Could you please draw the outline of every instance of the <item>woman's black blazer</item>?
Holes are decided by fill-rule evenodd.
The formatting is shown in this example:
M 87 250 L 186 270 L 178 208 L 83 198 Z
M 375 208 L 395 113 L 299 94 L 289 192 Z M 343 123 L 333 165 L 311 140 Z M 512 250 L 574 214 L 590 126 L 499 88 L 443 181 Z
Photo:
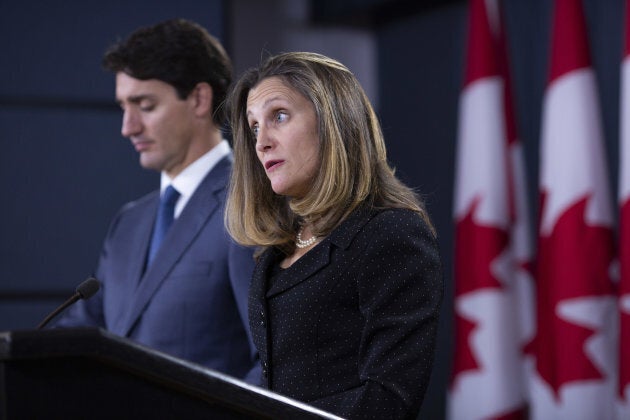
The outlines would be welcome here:
M 438 315 L 443 293 L 443 278 L 437 242 L 422 218 L 414 212 L 402 209 L 363 209 L 355 212 L 326 238 L 291 266 L 272 277 L 273 268 L 283 257 L 277 249 L 269 248 L 259 258 L 250 287 L 249 316 L 254 341 L 259 351 L 263 370 L 263 385 L 276 392 L 348 418 L 416 418 L 428 383 L 433 362 Z

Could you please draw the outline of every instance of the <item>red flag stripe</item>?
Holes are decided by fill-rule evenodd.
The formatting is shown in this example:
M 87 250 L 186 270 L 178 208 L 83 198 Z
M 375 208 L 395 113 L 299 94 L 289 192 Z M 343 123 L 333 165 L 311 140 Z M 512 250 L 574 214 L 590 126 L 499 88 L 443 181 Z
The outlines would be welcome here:
M 630 110 L 630 1 L 626 0 L 625 5 L 624 56 L 621 63 L 620 144 L 619 173 L 619 246 L 620 281 L 619 286 L 620 329 L 619 334 L 619 365 L 618 396 L 620 400 L 620 413 L 624 413 L 626 417 L 630 416 L 630 400 L 625 398 L 625 392 L 630 383 L 630 361 L 627 356 L 630 351 L 630 310 L 627 306 L 630 299 L 630 122 L 629 118 Z
M 556 0 L 553 24 L 553 37 L 556 41 L 552 44 L 551 51 L 551 63 L 549 77 L 549 84 L 568 72 L 582 68 L 589 67 L 591 63 L 588 46 L 588 41 L 585 20 L 582 8 L 581 0 Z M 585 46 L 582 48 L 575 48 L 570 46 Z
M 480 4 L 475 5 L 475 1 L 483 4 L 483 0 L 473 0 L 469 9 L 469 32 L 467 50 L 467 63 L 464 84 L 464 88 L 474 81 L 491 76 L 498 75 L 499 71 L 495 50 L 495 43 L 486 7 Z

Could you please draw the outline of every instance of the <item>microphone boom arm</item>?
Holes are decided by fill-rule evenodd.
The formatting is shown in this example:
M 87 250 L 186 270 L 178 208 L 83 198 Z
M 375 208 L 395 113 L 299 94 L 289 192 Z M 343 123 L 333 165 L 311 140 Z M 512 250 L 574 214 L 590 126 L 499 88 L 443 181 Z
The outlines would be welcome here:
M 93 277 L 90 277 L 77 286 L 75 293 L 61 305 L 48 315 L 37 327 L 38 330 L 43 328 L 45 326 L 57 315 L 66 308 L 80 299 L 88 299 L 94 295 L 100 288 L 100 284 L 98 280 Z

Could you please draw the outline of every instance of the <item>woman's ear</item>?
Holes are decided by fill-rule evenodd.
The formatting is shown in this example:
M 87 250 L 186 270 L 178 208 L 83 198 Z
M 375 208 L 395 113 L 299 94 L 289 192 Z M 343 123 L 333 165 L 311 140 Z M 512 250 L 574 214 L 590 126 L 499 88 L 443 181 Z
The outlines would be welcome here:
M 204 82 L 199 82 L 195 87 L 191 93 L 196 116 L 202 117 L 205 116 L 212 116 L 213 110 L 213 92 L 212 88 L 208 83 Z

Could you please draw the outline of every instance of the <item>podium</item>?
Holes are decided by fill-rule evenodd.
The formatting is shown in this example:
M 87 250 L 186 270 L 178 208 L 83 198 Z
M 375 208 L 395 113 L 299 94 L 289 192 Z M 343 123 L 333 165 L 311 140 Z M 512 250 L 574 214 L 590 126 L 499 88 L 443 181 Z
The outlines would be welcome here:
M 246 383 L 224 374 L 175 358 L 96 328 L 32 330 L 0 332 L 0 419 L 207 419 L 339 419 L 336 416 L 305 404 Z

